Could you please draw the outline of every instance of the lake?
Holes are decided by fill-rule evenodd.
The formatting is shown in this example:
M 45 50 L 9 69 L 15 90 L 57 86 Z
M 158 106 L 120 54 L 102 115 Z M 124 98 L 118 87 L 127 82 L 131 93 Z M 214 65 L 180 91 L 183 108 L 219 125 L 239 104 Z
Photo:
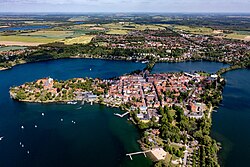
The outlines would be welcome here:
M 222 143 L 222 149 L 219 154 L 221 163 L 224 166 L 230 167 L 241 166 L 249 166 L 249 162 L 250 154 L 249 156 L 250 148 L 250 132 L 249 130 L 250 122 L 250 69 L 242 69 L 228 72 L 223 75 L 227 81 L 223 94 L 223 98 L 222 105 L 219 107 L 218 112 L 213 114 L 213 118 L 212 135 L 216 140 Z
M 145 64 L 132 62 L 85 59 L 62 59 L 50 61 L 32 63 L 16 66 L 10 70 L 0 72 L 1 81 L 0 86 L 0 136 L 5 136 L 0 143 L 0 167 L 52 167 L 59 166 L 64 167 L 72 166 L 76 167 L 81 166 L 108 166 L 145 167 L 149 166 L 153 163 L 142 155 L 134 156 L 132 161 L 124 154 L 140 150 L 137 140 L 141 137 L 138 129 L 124 118 L 122 119 L 114 116 L 113 112 L 122 112 L 118 109 L 104 106 L 96 104 L 92 105 L 88 104 L 81 105 L 49 104 L 33 104 L 16 102 L 10 99 L 8 92 L 10 86 L 23 84 L 40 78 L 49 76 L 56 79 L 67 79 L 77 77 L 96 77 L 105 79 L 121 75 L 135 70 L 144 68 Z M 226 166 L 247 166 L 250 148 L 248 141 L 250 141 L 250 134 L 248 130 L 250 115 L 249 107 L 250 95 L 249 89 L 250 85 L 249 81 L 250 75 L 249 70 L 238 70 L 229 72 L 224 75 L 227 80 L 227 84 L 223 93 L 224 99 L 217 113 L 213 113 L 213 120 L 212 135 L 223 144 L 223 148 L 220 152 L 220 161 Z M 153 72 L 196 71 L 206 71 L 215 73 L 219 68 L 229 66 L 221 63 L 203 61 L 201 62 L 165 63 L 159 63 L 154 67 Z M 25 129 L 20 129 L 22 125 Z
M 211 73 L 213 73 L 217 72 L 220 68 L 224 68 L 230 66 L 227 64 L 225 64 L 217 62 L 201 61 L 194 61 L 196 62 L 190 61 L 186 61 L 188 62 L 172 63 L 156 63 L 152 71 L 154 73 L 173 72 L 178 72 L 183 71 L 188 72 L 203 71 Z

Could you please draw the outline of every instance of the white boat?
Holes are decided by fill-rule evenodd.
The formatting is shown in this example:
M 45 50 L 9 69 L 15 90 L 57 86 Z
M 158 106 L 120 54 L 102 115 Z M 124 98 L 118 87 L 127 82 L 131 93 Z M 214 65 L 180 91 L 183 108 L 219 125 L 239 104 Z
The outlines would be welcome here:
M 142 61 L 143 64 L 149 63 L 149 61 Z
M 21 129 L 24 129 L 24 126 L 21 126 Z
M 42 113 L 41 115 L 44 116 L 46 114 Z
M 4 137 L 3 135 L 1 138 L 0 136 L 0 142 Z
M 71 101 L 67 102 L 67 104 L 77 104 L 77 102 L 75 101 Z

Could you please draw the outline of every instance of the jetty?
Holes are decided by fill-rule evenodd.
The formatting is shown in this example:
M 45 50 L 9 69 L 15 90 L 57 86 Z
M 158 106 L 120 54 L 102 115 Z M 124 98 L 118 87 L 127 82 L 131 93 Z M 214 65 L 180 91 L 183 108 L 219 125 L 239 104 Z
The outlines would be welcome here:
M 115 115 L 122 118 L 128 114 L 130 113 L 128 112 L 127 112 L 123 114 L 114 113 L 114 115 Z
M 133 155 L 144 154 L 145 158 L 146 157 L 146 153 L 151 152 L 151 150 L 145 150 L 147 151 L 142 151 L 131 153 L 126 154 L 126 156 L 129 156 L 131 160 L 133 160 L 132 157 Z

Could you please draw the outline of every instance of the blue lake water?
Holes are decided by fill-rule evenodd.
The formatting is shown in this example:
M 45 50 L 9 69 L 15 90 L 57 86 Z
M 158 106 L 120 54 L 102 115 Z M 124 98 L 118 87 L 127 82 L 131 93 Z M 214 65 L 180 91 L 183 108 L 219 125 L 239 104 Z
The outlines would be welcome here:
M 140 136 L 138 130 L 130 123 L 125 119 L 118 118 L 113 115 L 114 112 L 122 112 L 118 109 L 110 108 L 97 104 L 93 105 L 85 104 L 81 109 L 77 109 L 80 105 L 50 104 L 32 104 L 15 102 L 9 98 L 8 90 L 10 86 L 23 84 L 25 82 L 33 81 L 39 78 L 48 76 L 58 79 L 67 79 L 77 77 L 90 77 L 109 78 L 121 75 L 135 70 L 144 68 L 145 64 L 131 62 L 85 59 L 63 59 L 57 60 L 26 64 L 17 66 L 10 70 L 4 71 L 0 71 L 0 136 L 5 136 L 0 143 L 0 167 L 53 167 L 58 166 L 65 167 L 72 166 L 76 167 L 81 166 L 127 166 L 146 167 L 151 165 L 151 161 L 146 158 L 142 155 L 134 156 L 132 161 L 124 155 L 127 153 L 140 150 L 139 146 L 137 142 Z M 222 142 L 223 148 L 220 153 L 220 159 L 225 166 L 248 166 L 248 161 L 250 148 L 248 141 L 250 141 L 250 134 L 247 128 L 249 124 L 250 113 L 249 108 L 250 95 L 249 88 L 249 70 L 238 70 L 224 74 L 228 82 L 225 88 L 223 104 L 217 112 L 213 114 L 213 121 L 212 134 L 217 140 Z M 214 73 L 220 68 L 228 65 L 220 63 L 208 62 L 187 62 L 183 63 L 157 63 L 152 72 L 194 71 L 206 71 Z M 72 124 L 73 120 L 77 124 Z M 24 125 L 24 129 L 20 128 Z
M 51 26 L 43 25 L 30 25 L 32 26 L 27 26 L 13 27 L 0 28 L 0 32 L 5 31 L 13 31 L 28 30 L 33 30 L 46 29 L 51 28 Z
M 187 61 L 189 62 L 171 63 L 157 63 L 154 67 L 152 72 L 154 73 L 173 72 L 178 72 L 182 71 L 189 72 L 199 71 L 203 71 L 211 73 L 213 73 L 217 72 L 220 68 L 224 68 L 230 66 L 227 64 L 219 63 L 215 62 L 203 61 L 197 61 L 193 62 L 191 61 Z
M 223 94 L 222 106 L 219 107 L 218 112 L 213 114 L 213 118 L 212 135 L 216 140 L 222 143 L 222 149 L 219 154 L 220 156 L 220 160 L 223 166 L 231 167 L 240 166 L 249 166 L 249 162 L 250 154 L 249 156 L 250 148 L 250 132 L 249 128 L 250 124 L 250 70 L 244 69 L 242 70 L 231 71 L 223 75 L 227 81 Z

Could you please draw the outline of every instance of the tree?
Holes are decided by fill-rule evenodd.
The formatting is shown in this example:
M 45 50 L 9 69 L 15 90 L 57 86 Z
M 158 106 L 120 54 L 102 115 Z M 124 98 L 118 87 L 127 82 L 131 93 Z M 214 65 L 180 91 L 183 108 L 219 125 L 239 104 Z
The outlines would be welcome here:
M 154 167 L 166 167 L 166 166 L 163 161 L 158 161 L 160 162 L 155 163 Z
M 19 100 L 23 100 L 27 98 L 27 96 L 25 92 L 23 91 L 25 90 L 20 89 L 22 90 L 19 90 L 16 94 L 16 99 Z

